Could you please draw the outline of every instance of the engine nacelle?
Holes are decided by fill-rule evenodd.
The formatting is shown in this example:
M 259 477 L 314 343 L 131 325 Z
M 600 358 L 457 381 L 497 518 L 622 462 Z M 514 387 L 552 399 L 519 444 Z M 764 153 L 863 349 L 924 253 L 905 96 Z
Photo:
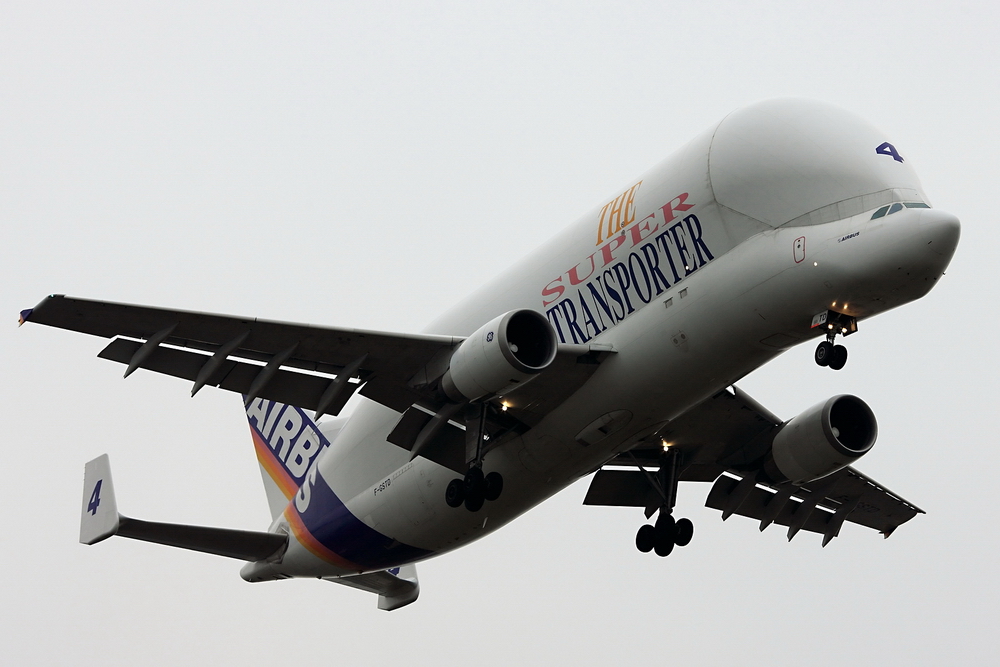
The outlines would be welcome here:
M 772 456 L 773 464 L 784 478 L 795 484 L 801 484 L 827 476 L 851 464 L 871 449 L 877 437 L 877 423 L 873 412 L 864 401 L 852 395 L 838 395 L 810 408 L 785 424 L 775 437 L 772 444 Z
M 526 309 L 508 312 L 487 323 L 461 343 L 450 359 L 449 366 L 442 379 L 442 388 L 450 399 L 460 402 L 508 392 L 519 386 L 550 365 L 556 356 L 557 340 L 552 326 L 544 316 L 535 311 Z

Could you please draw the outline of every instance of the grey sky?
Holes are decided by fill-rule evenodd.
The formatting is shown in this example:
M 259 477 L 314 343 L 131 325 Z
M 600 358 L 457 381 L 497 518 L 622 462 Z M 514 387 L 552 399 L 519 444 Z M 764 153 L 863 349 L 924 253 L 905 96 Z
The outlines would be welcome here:
M 450 664 L 674 662 L 692 664 L 968 664 L 994 657 L 1000 583 L 994 472 L 1000 466 L 995 423 L 998 383 L 992 298 L 997 290 L 996 155 L 1000 154 L 997 9 L 988 3 L 717 3 L 707 3 L 283 3 L 3 3 L 0 13 L 0 298 L 8 324 L 0 328 L 6 529 L 0 534 L 2 662 L 12 664 Z M 190 400 L 186 383 L 140 371 L 123 382 L 120 367 L 96 358 L 101 340 L 41 327 L 15 328 L 17 313 L 51 293 L 393 331 L 416 331 L 457 300 L 727 113 L 750 102 L 787 94 L 838 103 L 872 121 L 915 164 L 933 204 L 961 217 L 964 237 L 947 276 L 926 299 L 866 322 L 850 341 L 851 361 L 839 374 L 813 366 L 811 345 L 792 351 L 740 383 L 755 398 L 786 418 L 835 393 L 857 393 L 879 416 L 880 441 L 857 467 L 927 511 L 888 539 L 852 524 L 826 550 L 812 533 L 787 543 L 780 527 L 759 535 L 755 522 L 702 508 L 709 485 L 681 485 L 679 514 L 695 520 L 695 541 L 663 561 L 634 550 L 639 510 L 581 507 L 586 483 L 576 485 L 484 541 L 421 565 L 421 600 L 391 615 L 376 611 L 374 596 L 313 580 L 246 585 L 236 561 L 118 539 L 89 548 L 76 543 L 83 463 L 106 451 L 111 457 L 121 511 L 141 518 L 262 530 L 269 523 L 266 502 L 239 398 L 209 389 Z

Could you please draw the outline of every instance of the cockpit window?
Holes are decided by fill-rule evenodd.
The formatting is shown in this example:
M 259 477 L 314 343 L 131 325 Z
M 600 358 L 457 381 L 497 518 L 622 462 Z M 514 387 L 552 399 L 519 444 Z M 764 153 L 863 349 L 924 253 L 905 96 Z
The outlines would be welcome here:
M 871 219 L 874 220 L 897 212 L 904 208 L 931 208 L 928 204 L 921 202 L 904 202 L 902 203 L 895 203 L 890 206 L 889 205 L 881 207 L 872 214 Z

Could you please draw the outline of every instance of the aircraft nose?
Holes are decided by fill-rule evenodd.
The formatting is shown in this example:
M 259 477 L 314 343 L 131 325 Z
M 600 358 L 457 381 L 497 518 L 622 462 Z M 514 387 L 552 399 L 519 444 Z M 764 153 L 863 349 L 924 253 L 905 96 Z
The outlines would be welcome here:
M 922 210 L 918 224 L 920 229 L 921 235 L 926 243 L 926 249 L 944 259 L 945 263 L 949 262 L 957 247 L 960 238 L 961 226 L 958 218 L 953 214 L 934 209 Z

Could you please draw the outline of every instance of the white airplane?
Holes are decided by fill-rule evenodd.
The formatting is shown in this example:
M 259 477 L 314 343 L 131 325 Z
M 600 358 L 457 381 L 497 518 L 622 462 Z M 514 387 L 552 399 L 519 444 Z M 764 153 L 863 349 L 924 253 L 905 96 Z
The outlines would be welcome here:
M 113 339 L 98 355 L 127 365 L 126 377 L 139 367 L 193 381 L 192 396 L 206 384 L 242 394 L 272 516 L 266 533 L 147 522 L 118 514 L 107 455 L 86 464 L 80 541 L 91 545 L 114 534 L 245 560 L 241 576 L 252 582 L 298 577 L 319 578 L 378 593 L 380 609 L 395 609 L 416 600 L 419 590 L 414 563 L 450 551 L 489 534 L 580 478 L 595 473 L 584 504 L 641 507 L 648 522 L 636 534 L 637 549 L 664 556 L 693 539 L 693 523 L 672 513 L 679 480 L 714 482 L 706 503 L 717 510 L 787 527 L 789 539 L 802 530 L 820 533 L 825 547 L 847 520 L 888 534 L 922 511 L 851 467 L 875 443 L 877 428 L 872 410 L 857 396 L 837 395 L 784 422 L 733 385 L 742 377 L 793 346 L 817 338 L 816 363 L 840 370 L 848 358 L 836 337 L 854 335 L 861 320 L 922 297 L 943 274 L 958 244 L 959 219 L 931 206 L 907 157 L 878 130 L 841 109 L 815 101 L 771 100 L 732 113 L 434 322 L 423 335 L 374 332 L 49 296 L 21 319 Z M 362 397 L 350 415 L 337 416 L 355 393 Z

